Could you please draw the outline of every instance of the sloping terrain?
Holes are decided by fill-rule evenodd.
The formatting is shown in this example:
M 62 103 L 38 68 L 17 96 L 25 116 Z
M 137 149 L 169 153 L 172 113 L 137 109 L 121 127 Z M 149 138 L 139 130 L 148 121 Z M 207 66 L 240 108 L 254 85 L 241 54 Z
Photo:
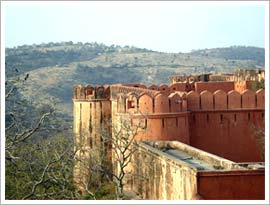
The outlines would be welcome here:
M 22 46 L 15 48 L 6 48 L 6 75 L 8 78 L 14 74 L 23 76 L 28 73 L 29 77 L 24 86 L 25 89 L 21 92 L 22 96 L 36 106 L 43 104 L 49 104 L 55 106 L 61 114 L 65 118 L 67 123 L 71 124 L 73 111 L 72 102 L 72 87 L 77 84 L 103 84 L 126 83 L 142 83 L 147 85 L 154 84 L 169 83 L 169 76 L 196 73 L 206 73 L 210 72 L 217 73 L 232 73 L 237 68 L 251 69 L 264 67 L 264 49 L 253 47 L 236 47 L 209 49 L 194 51 L 187 53 L 164 53 L 127 46 L 123 47 L 117 46 L 105 46 L 104 44 L 90 43 L 83 44 L 79 43 L 66 42 L 64 43 L 53 43 L 38 45 L 26 46 Z

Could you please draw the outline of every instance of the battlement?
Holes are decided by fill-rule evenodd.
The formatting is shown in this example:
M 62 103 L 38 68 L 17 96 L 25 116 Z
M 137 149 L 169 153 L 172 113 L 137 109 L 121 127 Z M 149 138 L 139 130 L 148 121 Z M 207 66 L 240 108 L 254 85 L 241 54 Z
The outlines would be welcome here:
M 197 74 L 199 75 L 193 74 L 195 75 L 181 75 L 183 76 L 178 75 L 170 76 L 170 83 L 172 84 L 180 82 L 185 83 L 192 83 L 200 81 L 207 82 L 209 81 L 210 77 L 211 74 Z
M 104 99 L 109 99 L 110 95 L 110 87 L 109 85 L 105 85 L 101 86 L 99 85 L 93 86 L 94 85 L 89 85 L 81 86 L 83 85 L 73 86 L 73 99 L 76 100 L 87 100 Z
M 186 94 L 184 93 L 180 93 L 178 92 L 172 93 L 168 96 L 165 94 L 161 92 L 157 92 L 153 93 L 142 92 L 141 94 L 138 94 L 134 92 L 130 92 L 126 94 L 124 93 L 119 93 L 117 96 L 117 112 L 122 113 L 142 113 L 146 114 L 159 113 L 172 113 L 185 111 L 187 110 L 186 103 Z
M 213 110 L 223 110 L 246 109 L 264 109 L 265 93 L 264 89 L 261 89 L 255 92 L 247 89 L 240 93 L 234 90 L 232 90 L 226 93 L 226 92 L 222 90 L 218 90 L 213 93 L 206 90 L 200 93 L 200 94 L 194 91 L 189 92 L 186 96 L 187 100 L 187 109 L 191 111 L 204 110 L 210 111 Z
M 226 92 L 228 92 L 232 90 L 234 90 L 234 82 L 232 81 L 222 81 L 214 82 L 216 81 L 212 81 L 210 82 L 196 82 L 194 88 L 195 86 L 195 92 L 200 93 L 205 90 L 209 90 L 208 91 L 213 93 L 218 90 L 222 90 Z
M 184 92 L 178 91 L 178 84 L 171 85 L 170 87 L 164 84 L 160 86 L 150 85 L 147 90 L 145 86 L 137 87 L 118 85 L 111 86 L 112 97 L 117 103 L 117 112 L 122 113 L 141 113 L 145 114 L 160 113 L 170 113 L 187 111 L 206 110 L 224 110 L 247 109 L 264 109 L 264 100 L 265 96 L 264 89 L 261 89 L 255 92 L 251 90 L 247 89 L 239 93 L 233 89 L 234 87 L 234 82 L 225 82 L 225 84 L 221 82 L 212 82 L 213 86 L 217 84 L 221 87 L 225 85 L 225 90 L 220 89 L 218 90 L 204 90 L 200 92 L 197 92 L 193 90 L 189 92 Z M 205 87 L 205 82 L 199 82 L 194 85 L 201 88 Z

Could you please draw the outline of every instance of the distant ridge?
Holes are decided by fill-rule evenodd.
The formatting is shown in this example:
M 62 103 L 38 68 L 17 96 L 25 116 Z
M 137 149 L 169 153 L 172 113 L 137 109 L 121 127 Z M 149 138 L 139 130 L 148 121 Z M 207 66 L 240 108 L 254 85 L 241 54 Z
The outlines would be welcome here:
M 219 48 L 196 50 L 189 53 L 166 53 L 158 52 L 146 49 L 127 46 L 122 47 L 115 45 L 107 46 L 103 44 L 93 43 L 75 43 L 71 42 L 49 43 L 37 45 L 25 45 L 14 48 L 6 48 L 6 76 L 9 77 L 16 75 L 24 76 L 28 72 L 29 77 L 21 94 L 23 98 L 29 101 L 34 105 L 47 104 L 52 104 L 57 101 L 56 106 L 61 114 L 67 118 L 66 123 L 71 125 L 72 119 L 72 93 L 73 85 L 84 84 L 104 84 L 127 83 L 141 83 L 146 85 L 166 83 L 169 83 L 169 76 L 174 75 L 178 75 L 200 73 L 231 73 L 238 68 L 249 69 L 264 68 L 264 49 L 255 47 L 235 46 L 224 48 Z

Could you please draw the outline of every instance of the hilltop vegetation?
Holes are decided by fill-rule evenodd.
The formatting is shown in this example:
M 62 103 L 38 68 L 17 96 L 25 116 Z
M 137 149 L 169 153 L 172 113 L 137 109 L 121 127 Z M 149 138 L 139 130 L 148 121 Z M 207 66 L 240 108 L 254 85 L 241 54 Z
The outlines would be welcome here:
M 235 46 L 231 46 L 233 47 L 223 48 L 207 49 L 194 51 L 190 52 L 194 55 L 199 55 L 207 57 L 222 58 L 226 60 L 252 60 L 256 62 L 260 66 L 264 67 L 265 52 L 264 49 L 259 48 L 255 47 Z

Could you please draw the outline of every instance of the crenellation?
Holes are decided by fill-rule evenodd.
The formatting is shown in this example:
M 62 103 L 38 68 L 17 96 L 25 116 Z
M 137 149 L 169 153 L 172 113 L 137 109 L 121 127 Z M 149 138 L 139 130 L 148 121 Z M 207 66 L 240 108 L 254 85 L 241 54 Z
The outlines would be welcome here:
M 206 90 L 200 93 L 200 109 L 203 110 L 212 110 L 214 109 L 213 98 L 213 94 L 210 92 Z
M 256 102 L 254 101 L 256 101 L 255 97 L 255 93 L 251 90 L 245 89 L 247 90 L 245 90 L 241 93 L 242 105 L 241 107 L 244 108 L 255 108 L 256 106 Z
M 159 93 L 159 94 L 155 96 L 154 101 L 154 113 L 168 113 L 170 112 L 169 105 L 169 100 L 168 96 L 162 93 Z
M 191 92 L 188 92 L 187 97 L 187 109 L 190 110 L 199 110 L 200 108 L 200 96 L 197 92 L 193 91 L 189 91 Z
M 154 112 L 154 105 L 153 101 L 154 101 L 152 96 L 150 94 L 146 93 L 142 93 L 138 98 L 138 105 L 139 103 L 138 109 L 140 113 L 146 114 L 150 114 Z
M 260 90 L 256 91 L 256 108 L 259 108 L 264 109 L 265 105 L 265 93 L 264 89 L 258 89 Z
M 150 90 L 154 90 L 159 91 L 159 87 L 158 86 L 153 84 L 154 85 L 149 86 L 148 89 Z
M 234 90 L 233 90 L 229 92 L 228 93 L 228 109 L 240 109 L 242 107 L 241 104 L 241 94 L 238 92 Z
M 218 90 L 214 92 L 214 109 L 217 110 L 224 110 L 228 109 L 227 93 L 225 91 L 221 90 Z
M 170 107 L 169 112 L 179 112 L 183 110 L 182 107 L 182 99 L 178 93 L 172 93 L 168 96 L 169 98 L 169 102 L 170 102 L 169 107 L 169 109 Z

